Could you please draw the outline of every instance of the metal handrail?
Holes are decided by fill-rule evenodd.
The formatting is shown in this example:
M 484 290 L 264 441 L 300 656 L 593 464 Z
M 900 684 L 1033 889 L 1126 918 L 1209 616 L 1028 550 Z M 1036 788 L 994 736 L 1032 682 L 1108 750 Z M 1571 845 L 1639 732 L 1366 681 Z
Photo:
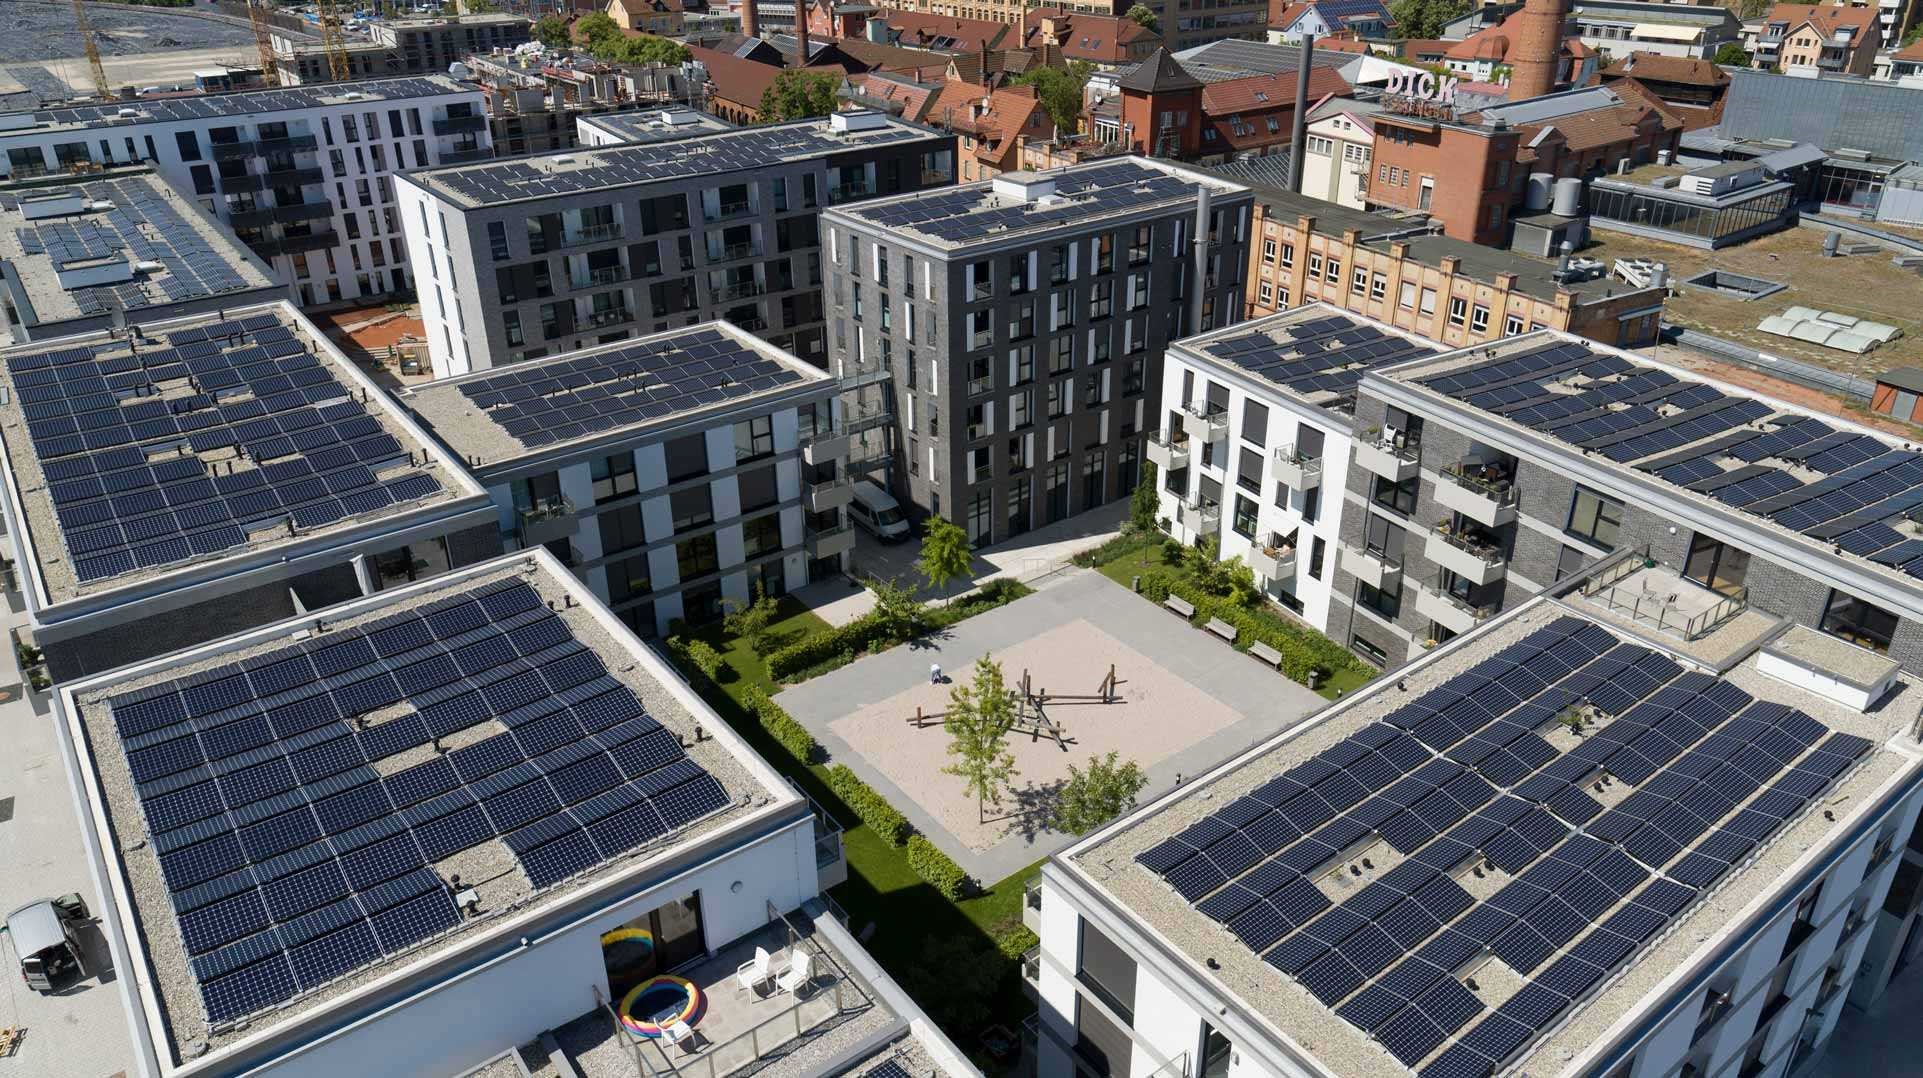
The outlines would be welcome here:
M 1403 564 L 1400 560 L 1390 557 L 1385 550 L 1371 546 L 1366 543 L 1360 548 L 1350 547 L 1361 555 L 1382 564 L 1385 569 L 1399 571 L 1403 568 Z
M 1485 497 L 1495 500 L 1498 508 L 1505 508 L 1517 504 L 1519 489 L 1513 481 L 1505 488 L 1483 479 L 1466 474 L 1461 470 L 1462 466 L 1458 464 L 1445 468 L 1442 474 L 1459 486 Z
M 1147 440 L 1151 443 L 1173 450 L 1178 449 L 1186 451 L 1188 442 L 1190 437 L 1187 431 L 1173 432 L 1161 429 L 1157 429 L 1148 433 Z
M 1498 609 L 1495 604 L 1475 605 L 1461 598 L 1438 584 L 1430 589 L 1440 598 L 1470 615 L 1479 621 L 1494 615 Z
M 1431 533 L 1449 545 L 1464 552 L 1490 566 L 1499 564 L 1505 560 L 1499 545 L 1471 541 L 1469 536 L 1445 530 L 1443 525 L 1437 525 Z
M 620 222 L 604 222 L 580 227 L 574 230 L 563 232 L 562 246 L 574 246 L 619 237 L 622 233 L 622 226 Z
M 1588 598 L 1598 598 L 1608 610 L 1627 614 L 1632 620 L 1650 625 L 1662 632 L 1677 636 L 1686 641 L 1697 640 L 1723 622 L 1747 609 L 1747 586 L 1740 587 L 1735 594 L 1725 596 L 1709 607 L 1692 615 L 1681 615 L 1671 607 L 1667 596 L 1651 592 L 1631 592 L 1625 588 L 1610 585 L 1592 590 L 1586 587 L 1582 593 Z M 1631 559 L 1630 563 L 1639 569 L 1643 566 L 1641 560 Z
M 1277 447 L 1274 451 L 1274 459 L 1281 463 L 1298 465 L 1305 476 L 1321 474 L 1323 462 L 1321 457 L 1310 457 L 1302 455 L 1294 444 Z

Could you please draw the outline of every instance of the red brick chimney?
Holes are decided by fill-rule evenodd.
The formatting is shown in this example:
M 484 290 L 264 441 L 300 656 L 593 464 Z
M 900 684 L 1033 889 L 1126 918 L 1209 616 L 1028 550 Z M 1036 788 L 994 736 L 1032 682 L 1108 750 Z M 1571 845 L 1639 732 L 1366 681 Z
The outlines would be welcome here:
M 741 9 L 743 34 L 748 37 L 757 37 L 759 28 L 758 21 L 758 7 L 757 0 L 742 0 Z
M 1509 54 L 1511 71 L 1508 95 L 1510 101 L 1519 101 L 1544 95 L 1553 91 L 1558 74 L 1560 49 L 1570 0 L 1525 0 L 1524 7 L 1515 18 L 1518 23 L 1516 38 Z
M 795 67 L 804 68 L 808 66 L 809 58 L 809 5 L 807 0 L 796 0 L 795 8 L 796 12 L 795 32 L 797 44 Z

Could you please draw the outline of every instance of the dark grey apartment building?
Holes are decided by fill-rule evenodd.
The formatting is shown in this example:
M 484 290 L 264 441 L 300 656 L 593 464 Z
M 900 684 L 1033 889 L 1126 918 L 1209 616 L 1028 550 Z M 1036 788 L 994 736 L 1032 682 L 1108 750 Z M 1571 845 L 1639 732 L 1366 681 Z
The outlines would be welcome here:
M 446 73 L 450 65 L 477 53 L 484 55 L 495 49 L 511 49 L 530 40 L 531 24 L 527 18 L 503 12 L 380 21 L 367 25 L 367 38 L 348 41 L 345 46 L 351 79 L 380 78 L 419 73 Z M 289 86 L 334 81 L 324 45 L 302 42 L 278 34 L 271 37 L 280 84 Z
M 848 431 L 866 442 L 850 452 L 852 468 L 880 469 L 916 515 L 938 514 L 962 524 L 975 544 L 998 542 L 1129 494 L 1140 477 L 1144 433 L 1157 429 L 1164 349 L 1179 337 L 1238 319 L 1243 306 L 1252 196 L 1248 189 L 1213 176 L 1145 158 L 1120 158 L 1041 173 L 1018 172 L 945 191 L 882 199 L 826 213 L 832 367 L 853 399 L 843 401 Z
M 1368 371 L 1360 381 L 1335 593 L 1325 627 L 1330 636 L 1382 665 L 1398 664 L 1587 568 L 1591 575 L 1561 600 L 1641 627 L 1714 665 L 1718 641 L 1800 624 L 1885 655 L 1913 673 L 1923 667 L 1923 454 L 1889 436 L 1560 332 L 1544 331 Z
M 823 118 L 636 145 L 619 145 L 410 173 L 399 182 L 411 261 L 422 270 L 419 291 L 435 376 L 446 377 L 716 319 L 723 319 L 819 366 L 826 366 L 818 215 L 831 205 L 952 184 L 955 137 L 873 112 L 846 112 Z

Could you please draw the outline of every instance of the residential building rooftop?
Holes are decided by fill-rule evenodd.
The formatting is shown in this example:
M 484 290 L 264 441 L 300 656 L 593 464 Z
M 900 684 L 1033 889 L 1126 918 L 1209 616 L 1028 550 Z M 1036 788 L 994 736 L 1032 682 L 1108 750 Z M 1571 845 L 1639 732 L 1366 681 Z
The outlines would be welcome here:
M 560 153 L 404 172 L 398 178 L 454 203 L 471 208 L 612 189 L 684 178 L 756 170 L 773 164 L 922 139 L 934 141 L 946 137 L 927 128 L 874 112 L 862 111 L 775 125 L 719 131 L 694 137 L 630 146 L 584 147 Z
M 1218 196 L 1244 192 L 1247 188 L 1206 174 L 1141 157 L 1092 161 L 1043 173 L 1013 172 L 988 181 L 917 193 L 871 200 L 840 208 L 842 212 L 867 223 L 918 239 L 936 248 L 959 250 L 976 244 L 1000 242 L 1019 235 L 1038 235 L 1058 230 L 1087 230 L 1102 218 L 1191 202 L 1198 186 L 1205 186 Z
M 152 122 L 172 122 L 260 114 L 337 105 L 363 103 L 371 107 L 390 102 L 476 90 L 443 74 L 401 78 L 364 80 L 352 83 L 257 89 L 221 93 L 42 109 L 38 111 L 0 114 L 0 138 L 23 131 L 88 130 Z
M 1913 735 L 1917 700 L 1867 713 L 1761 672 L 1755 653 L 1720 675 L 1694 667 L 1654 640 L 1582 615 L 1545 595 L 1422 658 L 1082 842 L 1048 866 L 1128 914 L 1172 959 L 1205 978 L 1308 1070 L 1347 1075 L 1416 1072 L 1428 1078 L 1549 1070 L 1587 1072 L 1721 950 L 1923 769 Z
M 1442 348 L 1421 337 L 1366 317 L 1347 313 L 1324 303 L 1311 303 L 1180 341 L 1174 347 L 1183 357 L 1264 381 L 1302 402 L 1345 414 L 1353 412 L 1356 388 L 1366 370 L 1437 354 Z
M 402 391 L 401 402 L 464 460 L 476 467 L 496 468 L 506 463 L 685 420 L 834 381 L 828 374 L 726 322 L 717 321 L 430 382 Z
M 579 116 L 576 121 L 577 127 L 593 130 L 621 143 L 654 143 L 734 130 L 736 126 L 710 114 L 684 108 L 651 108 L 638 110 Z

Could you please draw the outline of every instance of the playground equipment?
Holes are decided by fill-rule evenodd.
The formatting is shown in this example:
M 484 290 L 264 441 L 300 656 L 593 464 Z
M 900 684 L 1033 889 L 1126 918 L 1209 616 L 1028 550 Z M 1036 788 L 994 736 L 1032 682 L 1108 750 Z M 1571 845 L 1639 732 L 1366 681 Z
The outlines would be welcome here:
M 1049 705 L 1110 704 L 1119 702 L 1118 687 L 1126 681 L 1119 678 L 1114 664 L 1110 664 L 1108 671 L 1095 692 L 1087 694 L 1050 693 L 1046 688 L 1037 689 L 1032 684 L 1030 672 L 1024 667 L 1018 689 L 1005 690 L 1010 701 L 1015 705 L 1013 717 L 1002 733 L 1029 733 L 1032 742 L 1045 738 L 1052 740 L 1065 752 L 1073 739 L 1068 737 L 1063 726 L 1048 714 Z M 917 705 L 916 714 L 905 721 L 918 728 L 944 724 L 947 711 L 927 712 Z

